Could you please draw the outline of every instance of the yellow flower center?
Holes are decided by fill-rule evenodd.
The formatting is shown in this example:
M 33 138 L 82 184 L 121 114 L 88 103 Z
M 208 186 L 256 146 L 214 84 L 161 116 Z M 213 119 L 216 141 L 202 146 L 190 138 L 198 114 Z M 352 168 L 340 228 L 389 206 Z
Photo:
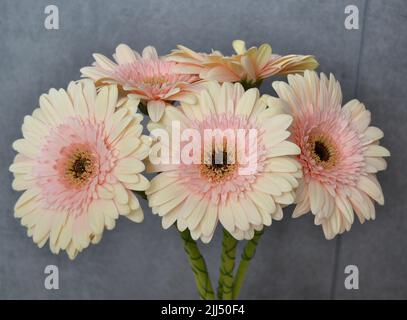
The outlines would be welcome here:
M 337 150 L 335 145 L 329 138 L 319 135 L 311 138 L 310 149 L 311 155 L 316 162 L 321 165 L 325 168 L 330 168 L 334 166 L 337 160 Z
M 149 77 L 144 79 L 143 82 L 145 85 L 154 86 L 159 86 L 167 82 L 167 79 L 163 76 L 152 76 L 154 77 Z
M 65 164 L 64 179 L 71 185 L 75 187 L 80 187 L 85 183 L 92 177 L 93 177 L 96 171 L 95 169 L 96 165 L 95 157 L 87 150 L 82 150 L 78 148 L 71 155 L 67 160 Z
M 226 151 L 216 151 L 214 150 L 201 165 L 200 169 L 201 175 L 207 178 L 211 182 L 215 183 L 219 183 L 231 177 L 237 168 L 237 164 L 231 160 Z

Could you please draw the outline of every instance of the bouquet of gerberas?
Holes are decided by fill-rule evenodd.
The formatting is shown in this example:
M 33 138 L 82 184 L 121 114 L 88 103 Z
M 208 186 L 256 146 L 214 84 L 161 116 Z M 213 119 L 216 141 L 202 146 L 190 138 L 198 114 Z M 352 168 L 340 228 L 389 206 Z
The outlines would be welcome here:
M 313 56 L 273 54 L 268 44 L 246 49 L 244 41 L 233 41 L 236 54 L 226 57 L 218 51 L 199 53 L 182 46 L 161 58 L 153 47 L 146 47 L 141 55 L 124 44 L 117 46 L 113 61 L 100 54 L 94 54 L 94 65 L 81 70 L 84 79 L 70 83 L 67 89 L 51 90 L 39 98 L 39 107 L 25 118 L 22 128 L 23 138 L 14 142 L 13 147 L 18 153 L 10 169 L 14 174 L 13 189 L 24 192 L 15 206 L 15 215 L 28 230 L 28 234 L 41 248 L 48 240 L 51 251 L 56 254 L 65 249 L 71 259 L 91 244 L 99 242 L 105 229 L 113 230 L 117 218 L 122 215 L 138 223 L 144 219 L 137 195 L 147 200 L 153 212 L 161 217 L 164 230 L 175 224 L 180 232 L 195 278 L 200 297 L 204 299 L 233 299 L 237 298 L 250 261 L 265 227 L 283 218 L 283 207 L 295 203 L 294 218 L 310 212 L 315 216 L 315 225 L 321 225 L 326 238 L 330 239 L 350 229 L 356 214 L 361 222 L 375 218 L 374 201 L 383 204 L 384 198 L 375 173 L 385 169 L 388 150 L 378 144 L 384 133 L 378 128 L 370 126 L 371 114 L 360 101 L 353 100 L 342 106 L 341 87 L 333 76 L 319 75 L 313 71 L 318 65 Z M 210 242 L 219 221 L 223 229 L 221 264 L 217 294 L 214 292 L 205 262 L 195 241 L 200 239 L 205 243 Z M 276 81 L 272 84 L 278 97 L 258 93 L 262 80 L 271 76 L 288 74 L 288 82 Z M 235 273 L 236 244 L 241 240 L 247 241 Z M 149 116 L 149 136 L 143 134 L 142 113 Z M 142 175 L 144 171 L 157 173 L 150 182 Z

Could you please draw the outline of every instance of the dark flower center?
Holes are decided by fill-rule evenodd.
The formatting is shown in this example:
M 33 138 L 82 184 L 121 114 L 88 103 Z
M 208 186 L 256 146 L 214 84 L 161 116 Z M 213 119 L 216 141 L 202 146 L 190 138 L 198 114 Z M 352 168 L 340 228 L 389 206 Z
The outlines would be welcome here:
M 79 187 L 84 183 L 89 180 L 89 178 L 93 176 L 95 172 L 95 160 L 93 155 L 89 151 L 85 151 L 77 149 L 71 156 L 66 163 L 65 172 L 64 176 L 68 183 L 75 186 Z
M 338 155 L 337 156 L 337 151 L 336 146 L 329 137 L 319 135 L 311 138 L 310 145 L 310 152 L 312 157 L 317 163 L 321 165 L 325 168 L 331 168 L 336 164 Z
M 222 181 L 226 179 L 232 175 L 236 167 L 236 163 L 230 160 L 228 154 L 226 151 L 217 152 L 213 151 L 210 157 L 209 161 L 204 162 L 201 166 L 201 174 L 206 177 L 209 181 L 217 183 Z
M 316 141 L 314 145 L 314 152 L 319 159 L 324 162 L 329 161 L 331 155 L 330 154 L 329 150 L 325 145 L 325 144 L 319 141 Z

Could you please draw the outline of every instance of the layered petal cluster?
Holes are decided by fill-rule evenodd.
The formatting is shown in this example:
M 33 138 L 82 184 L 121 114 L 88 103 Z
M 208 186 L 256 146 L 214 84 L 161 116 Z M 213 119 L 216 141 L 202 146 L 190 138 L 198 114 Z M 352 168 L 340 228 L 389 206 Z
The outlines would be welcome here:
M 251 87 L 260 81 L 273 75 L 284 75 L 292 73 L 301 73 L 305 70 L 312 70 L 316 68 L 318 64 L 314 57 L 309 55 L 294 55 L 294 54 L 282 56 L 272 53 L 271 45 L 263 44 L 258 48 L 254 47 L 247 49 L 244 41 L 240 40 L 235 40 L 233 44 L 236 54 L 229 56 L 222 55 L 219 51 L 215 51 L 209 54 L 196 52 L 181 45 L 169 55 L 167 59 L 178 63 L 176 67 L 177 71 L 187 74 L 198 74 L 202 79 L 209 80 L 215 80 L 221 82 L 241 82 Z
M 95 61 L 93 66 L 81 68 L 82 76 L 93 80 L 99 84 L 117 84 L 128 93 L 131 93 L 133 97 L 138 97 L 147 107 L 148 113 L 153 121 L 158 121 L 163 114 L 165 106 L 174 101 L 185 101 L 190 102 L 191 97 L 191 92 L 198 89 L 197 83 L 200 79 L 195 75 L 190 75 L 178 73 L 174 70 L 175 62 L 167 61 L 161 57 L 159 57 L 155 48 L 151 46 L 146 47 L 143 51 L 141 55 L 124 44 L 119 44 L 113 57 L 115 62 L 100 54 L 93 54 Z
M 34 110 L 32 116 L 26 116 L 22 128 L 23 138 L 14 142 L 13 147 L 18 153 L 9 169 L 14 173 L 13 189 L 24 192 L 15 205 L 15 217 L 21 219 L 21 224 L 28 228 L 28 234 L 41 248 L 48 240 L 51 251 L 56 254 L 65 249 L 71 259 L 90 244 L 99 242 L 105 229 L 112 230 L 115 226 L 115 221 L 121 214 L 135 222 L 142 222 L 143 213 L 136 197 L 130 190 L 146 190 L 149 186 L 149 181 L 141 174 L 145 168 L 142 160 L 148 156 L 151 138 L 142 135 L 142 115 L 130 113 L 132 100 L 125 101 L 123 105 L 118 106 L 118 90 L 116 85 L 105 86 L 97 92 L 94 84 L 89 79 L 77 82 L 71 82 L 66 90 L 51 89 L 48 94 L 43 94 L 39 101 L 40 107 Z
M 297 191 L 296 207 L 292 216 L 297 217 L 310 211 L 315 215 L 315 224 L 322 226 L 326 238 L 331 239 L 336 235 L 349 230 L 354 221 L 354 212 L 358 217 L 361 223 L 370 219 L 375 219 L 375 211 L 374 200 L 382 205 L 384 201 L 382 190 L 376 176 L 377 172 L 386 169 L 386 162 L 384 158 L 390 155 L 387 149 L 379 145 L 379 141 L 383 136 L 383 132 L 379 128 L 370 126 L 371 114 L 359 100 L 353 100 L 342 106 L 342 95 L 340 86 L 332 74 L 327 78 L 323 73 L 320 77 L 314 72 L 306 71 L 304 75 L 288 75 L 288 84 L 283 82 L 274 82 L 273 87 L 279 96 L 279 100 L 274 100 L 275 106 L 280 107 L 293 115 L 294 119 L 291 129 L 292 133 L 292 141 L 301 148 L 301 153 L 298 157 L 303 169 L 303 178 Z
M 283 113 L 281 109 L 268 107 L 272 98 L 265 95 L 259 98 L 259 91 L 255 88 L 245 91 L 240 83 L 227 83 L 208 82 L 205 90 L 198 94 L 196 104 L 181 103 L 179 108 L 167 107 L 162 118 L 158 123 L 150 123 L 149 128 L 153 136 L 160 136 L 160 140 L 152 146 L 150 157 L 151 164 L 147 168 L 159 174 L 152 179 L 150 187 L 146 192 L 152 211 L 162 217 L 162 225 L 166 229 L 176 222 L 179 230 L 189 229 L 194 240 L 199 238 L 204 242 L 210 242 L 219 221 L 236 239 L 252 239 L 255 230 L 271 225 L 273 219 L 278 221 L 283 217 L 282 206 L 293 203 L 295 194 L 294 189 L 299 185 L 297 180 L 301 175 L 301 166 L 292 156 L 299 154 L 300 149 L 293 143 L 286 140 L 291 133 L 287 130 L 292 121 L 292 116 Z M 169 150 L 166 154 L 180 151 L 181 158 L 171 158 L 169 162 L 153 163 L 155 153 L 162 155 L 166 146 Z M 162 131 L 168 133 L 170 139 L 163 139 Z M 183 137 L 177 144 L 176 135 Z M 227 140 L 235 136 L 235 140 Z M 159 129 L 160 135 L 156 134 Z

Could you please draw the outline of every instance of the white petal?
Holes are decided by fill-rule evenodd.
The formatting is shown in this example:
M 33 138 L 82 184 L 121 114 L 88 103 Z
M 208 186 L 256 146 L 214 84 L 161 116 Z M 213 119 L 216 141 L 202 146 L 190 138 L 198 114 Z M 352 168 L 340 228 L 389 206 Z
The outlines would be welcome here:
M 380 139 L 384 136 L 384 134 L 382 130 L 376 127 L 370 126 L 372 127 L 368 127 L 364 133 L 365 138 L 364 136 L 365 143 L 371 143 Z
M 112 61 L 103 55 L 102 54 L 94 53 L 93 56 L 97 64 L 104 69 L 111 71 L 115 69 L 117 65 Z
M 248 116 L 250 115 L 252 111 L 256 101 L 259 97 L 259 90 L 256 88 L 251 88 L 245 92 L 238 102 L 236 107 L 235 114 L 238 115 Z
M 242 54 L 247 51 L 246 48 L 245 42 L 242 40 L 234 40 L 232 43 L 232 45 L 234 49 L 237 54 Z
M 289 141 L 284 141 L 272 147 L 271 149 L 267 155 L 267 157 L 274 157 L 290 155 L 296 155 L 301 153 L 301 151 L 299 147 L 295 144 Z
M 97 192 L 99 197 L 103 199 L 113 199 L 114 197 L 114 195 L 109 189 L 102 185 L 98 185 L 97 188 Z
M 168 201 L 158 207 L 157 209 L 159 216 L 164 216 L 171 213 L 174 209 L 175 208 L 183 202 L 188 195 L 188 193 L 185 193 Z
M 167 214 L 163 216 L 162 221 L 162 225 L 163 229 L 167 229 L 174 224 L 178 217 L 179 217 L 180 209 L 182 205 L 179 206 Z
M 148 195 L 148 199 L 150 207 L 156 207 L 161 205 L 175 198 L 181 197 L 183 195 L 188 193 L 182 185 L 175 184 L 162 189 L 154 193 L 152 193 Z M 193 197 L 194 198 L 191 194 L 189 201 L 192 201 Z M 194 209 L 192 208 L 187 208 L 190 209 Z
M 230 205 L 231 205 L 233 211 L 235 224 L 236 227 L 241 230 L 246 231 L 248 230 L 250 226 L 247 215 L 240 205 L 231 201 Z
M 337 195 L 336 199 L 335 197 L 335 202 L 338 208 L 342 214 L 346 221 L 348 221 L 350 225 L 351 224 L 354 222 L 354 215 L 352 207 L 350 203 L 347 198 Z
M 116 49 L 116 60 L 121 64 L 125 64 L 134 62 L 137 59 L 135 54 L 133 50 L 128 46 L 125 44 L 119 44 Z
M 371 175 L 367 175 L 369 176 L 361 176 L 358 181 L 357 186 L 359 189 L 363 191 L 375 200 L 381 205 L 385 204 L 384 203 L 384 199 L 381 187 L 375 176 Z
M 148 46 L 144 48 L 142 53 L 142 57 L 146 59 L 157 59 L 158 57 L 158 56 L 157 52 L 155 48 L 151 46 Z
M 108 87 L 104 86 L 106 87 L 102 87 L 97 95 L 96 99 L 95 112 L 95 117 L 97 121 L 101 121 L 105 120 L 106 115 L 108 106 L 108 97 L 109 91 Z
M 293 218 L 297 218 L 309 212 L 310 210 L 310 205 L 308 197 L 302 201 L 298 203 L 297 204 L 292 214 L 292 216 Z
M 318 215 L 323 206 L 324 202 L 325 193 L 323 189 L 323 186 L 320 185 L 320 183 L 314 180 L 311 180 L 308 187 L 309 187 L 309 193 L 311 210 L 313 214 Z
M 368 220 L 374 217 L 374 206 L 372 200 L 363 192 L 361 192 L 355 188 L 353 188 L 349 196 L 349 200 L 351 201 L 354 210 L 358 216 L 361 223 L 363 223 L 365 219 Z
M 366 157 L 365 160 L 367 165 L 374 167 L 376 170 L 377 171 L 381 171 L 386 169 L 387 167 L 387 163 L 385 159 L 378 157 Z
M 41 189 L 39 188 L 30 188 L 22 194 L 18 200 L 15 205 L 15 210 L 17 210 L 21 208 L 25 205 L 33 200 L 37 195 L 41 193 Z
M 278 172 L 296 172 L 298 169 L 299 163 L 294 159 L 293 159 L 286 157 L 279 157 L 275 158 L 272 158 L 268 160 L 266 166 L 266 170 L 269 171 L 267 170 Z
M 213 235 L 218 219 L 218 207 L 212 203 L 209 203 L 206 213 L 201 223 L 201 227 L 203 236 L 210 237 Z
M 62 228 L 59 237 L 58 236 L 57 246 L 64 250 L 66 249 L 71 241 L 72 237 L 72 233 L 73 217 L 68 215 L 64 226 Z
M 139 173 L 145 170 L 145 166 L 143 162 L 135 158 L 127 157 L 129 158 L 125 158 L 118 161 L 115 169 L 115 173 L 122 174 L 134 174 Z
M 57 243 L 58 239 L 63 227 L 66 222 L 67 217 L 67 213 L 65 212 L 59 212 L 55 214 L 55 217 L 53 221 L 53 225 L 50 234 L 50 244 L 54 244 L 55 245 Z
M 212 114 L 216 113 L 215 106 L 211 96 L 207 90 L 202 90 L 199 97 L 200 97 L 200 106 L 202 107 L 202 111 L 204 111 L 208 114 Z
M 148 113 L 150 117 L 153 122 L 158 122 L 161 118 L 164 113 L 165 109 L 165 104 L 163 101 L 159 100 L 152 100 L 147 103 L 147 107 Z
M 275 132 L 283 131 L 287 129 L 291 124 L 293 120 L 293 116 L 286 114 L 280 114 L 275 116 L 274 116 L 264 121 L 264 125 L 267 129 L 268 131 Z
M 365 151 L 364 150 L 364 155 L 367 157 L 386 157 L 390 156 L 390 152 L 384 147 L 379 145 L 368 145 Z
M 290 204 L 294 203 L 294 197 L 293 193 L 290 192 L 286 192 L 279 196 L 274 196 L 275 201 L 280 204 L 286 205 L 290 205 Z
M 225 204 L 227 205 L 224 205 L 220 206 L 218 214 L 219 214 L 219 219 L 224 228 L 231 233 L 232 232 L 236 229 L 235 228 L 234 214 L 229 205 Z
M 127 204 L 129 200 L 127 191 L 121 183 L 117 183 L 113 185 L 113 192 L 115 200 L 120 204 Z
M 133 211 L 130 212 L 126 217 L 132 221 L 137 223 L 141 223 L 144 219 L 144 215 L 142 209 L 141 211 L 141 207 L 140 209 Z
M 272 215 L 273 219 L 278 221 L 282 220 L 283 216 L 283 211 L 280 205 L 278 205 L 276 206 L 276 210 Z
M 150 186 L 148 190 L 146 190 L 146 194 L 149 195 L 163 189 L 171 184 L 175 183 L 178 179 L 179 178 L 171 176 L 164 172 L 159 174 L 153 178 L 150 182 Z
M 199 224 L 204 216 L 209 203 L 207 199 L 202 199 L 193 210 L 190 215 L 188 215 L 187 219 L 187 223 L 188 227 L 190 230 L 194 230 Z
M 275 203 L 272 196 L 269 195 L 262 192 L 249 191 L 247 194 L 249 197 L 259 209 L 261 208 L 268 212 L 273 213 L 276 208 Z
M 34 159 L 35 159 L 39 151 L 36 147 L 31 144 L 25 139 L 18 139 L 12 144 L 13 149 L 29 158 Z
M 96 200 L 97 201 L 93 201 L 89 207 L 88 215 L 89 217 L 89 224 L 91 228 L 95 234 L 100 234 L 103 232 L 104 226 L 104 221 L 103 206 L 103 202 Z
M 255 183 L 253 183 L 253 188 L 267 194 L 271 194 L 276 196 L 280 196 L 282 194 L 282 190 L 280 185 L 272 179 L 267 175 L 263 175 L 265 176 L 261 176 L 256 179 Z
M 241 198 L 243 199 L 239 199 L 239 204 L 244 210 L 248 218 L 248 220 L 251 224 L 258 225 L 262 224 L 262 219 L 260 213 L 259 213 L 257 208 L 250 199 L 246 198 Z

